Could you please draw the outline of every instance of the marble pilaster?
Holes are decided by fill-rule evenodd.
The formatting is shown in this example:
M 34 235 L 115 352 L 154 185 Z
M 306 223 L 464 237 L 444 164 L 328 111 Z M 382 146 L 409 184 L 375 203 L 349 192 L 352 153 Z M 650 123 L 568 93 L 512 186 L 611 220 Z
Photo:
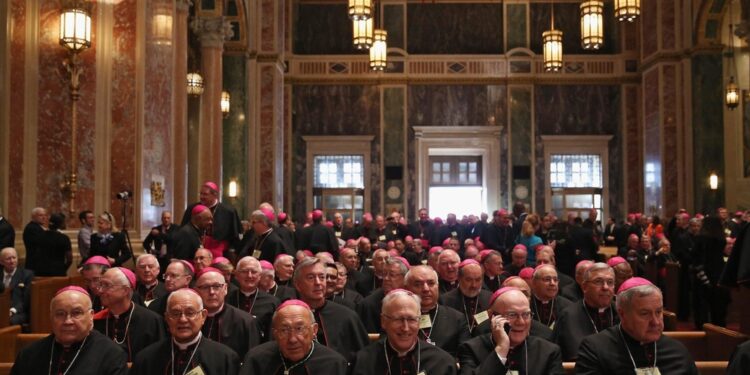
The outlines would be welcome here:
M 8 173 L 7 206 L 3 207 L 3 215 L 9 218 L 14 226 L 18 227 L 23 225 L 23 219 L 27 219 L 28 213 L 23 212 L 23 197 L 24 189 L 18 187 L 24 186 L 24 170 L 23 166 L 24 146 L 26 142 L 24 128 L 25 114 L 24 109 L 25 87 L 27 78 L 24 73 L 26 62 L 25 58 L 26 46 L 26 5 L 24 0 L 13 0 L 8 4 L 10 41 L 9 73 L 7 77 L 11 80 L 7 84 L 8 91 L 15 94 L 8 97 L 8 108 L 14 108 L 8 112 L 8 124 L 9 132 L 14 140 L 8 143 L 8 150 L 2 152 L 8 152 Z
M 188 158 L 187 154 L 188 146 L 188 99 L 185 81 L 188 71 L 188 21 L 190 0 L 177 0 L 174 7 L 173 18 L 173 34 L 172 42 L 175 65 L 173 71 L 173 87 L 172 92 L 173 118 L 172 135 L 173 133 L 172 150 L 173 163 L 172 204 L 176 209 L 173 215 L 175 222 L 180 222 L 183 213 L 181 208 L 187 206 L 188 198 L 187 194 L 188 178 Z

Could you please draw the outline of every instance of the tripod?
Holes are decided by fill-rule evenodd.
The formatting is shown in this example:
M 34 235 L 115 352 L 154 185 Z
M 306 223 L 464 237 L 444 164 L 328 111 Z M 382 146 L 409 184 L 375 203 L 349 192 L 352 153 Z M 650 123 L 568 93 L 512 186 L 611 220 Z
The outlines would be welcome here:
M 126 244 L 131 254 L 133 260 L 135 263 L 135 257 L 131 241 L 127 227 L 127 212 L 128 202 L 131 200 L 126 196 L 121 198 L 117 197 L 122 201 L 121 214 L 121 224 L 120 228 L 121 228 L 126 240 Z

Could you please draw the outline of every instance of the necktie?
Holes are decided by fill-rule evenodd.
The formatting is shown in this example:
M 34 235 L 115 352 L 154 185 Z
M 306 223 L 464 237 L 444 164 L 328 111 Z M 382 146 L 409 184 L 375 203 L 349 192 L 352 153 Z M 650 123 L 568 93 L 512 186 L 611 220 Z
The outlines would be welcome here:
M 7 290 L 10 286 L 10 284 L 12 276 L 13 275 L 9 274 L 6 273 L 4 277 L 4 282 L 3 280 L 4 286 Z

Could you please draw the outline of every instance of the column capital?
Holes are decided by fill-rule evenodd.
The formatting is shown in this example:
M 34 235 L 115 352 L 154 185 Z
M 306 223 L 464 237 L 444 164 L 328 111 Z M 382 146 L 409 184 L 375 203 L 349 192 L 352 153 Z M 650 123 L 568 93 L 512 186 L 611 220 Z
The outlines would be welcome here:
M 176 10 L 183 12 L 185 12 L 189 11 L 190 6 L 194 4 L 193 3 L 192 0 L 176 0 L 175 2 L 175 6 Z
M 742 20 L 742 21 L 736 24 L 734 28 L 734 34 L 738 37 L 742 39 L 746 42 L 750 43 L 750 23 L 746 20 Z
M 199 37 L 202 47 L 211 47 L 222 48 L 225 40 L 231 38 L 234 34 L 231 24 L 222 17 L 195 17 L 191 23 L 191 28 Z

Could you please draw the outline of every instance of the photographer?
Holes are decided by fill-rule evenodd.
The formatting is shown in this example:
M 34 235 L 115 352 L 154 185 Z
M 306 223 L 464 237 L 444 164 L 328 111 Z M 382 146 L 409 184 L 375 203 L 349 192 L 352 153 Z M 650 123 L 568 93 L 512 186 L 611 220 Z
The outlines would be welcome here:
M 730 301 L 729 290 L 717 285 L 724 268 L 724 251 L 727 243 L 721 220 L 717 217 L 709 216 L 704 218 L 700 234 L 695 239 L 692 268 L 694 276 L 694 295 L 693 304 L 695 325 L 697 329 L 701 329 L 704 323 L 710 323 L 721 326 L 726 326 L 727 307 Z
M 110 213 L 106 211 L 97 217 L 97 232 L 91 235 L 91 241 L 90 256 L 94 256 L 99 255 L 107 258 L 112 266 L 120 266 L 131 258 L 132 254 L 127 245 L 124 233 L 119 231 L 115 225 L 114 218 Z

